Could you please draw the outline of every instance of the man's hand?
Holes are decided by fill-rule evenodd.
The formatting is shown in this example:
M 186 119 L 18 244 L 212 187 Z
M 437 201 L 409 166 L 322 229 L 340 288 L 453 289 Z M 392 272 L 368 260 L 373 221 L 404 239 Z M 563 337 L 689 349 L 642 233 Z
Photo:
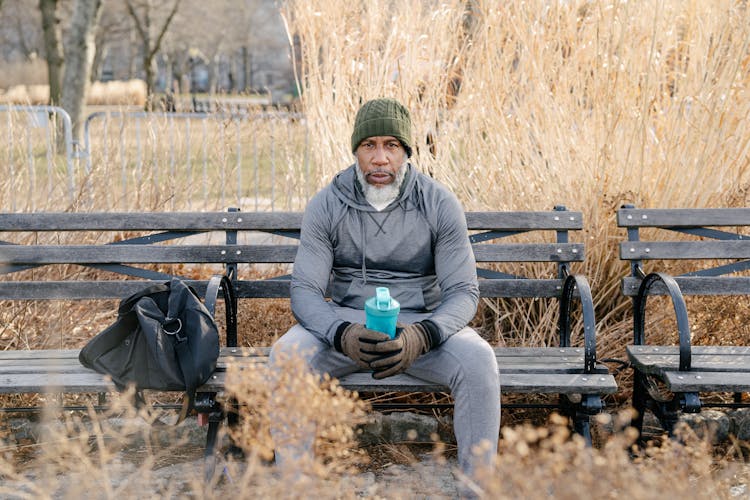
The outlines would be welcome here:
M 367 328 L 361 324 L 352 323 L 347 325 L 343 330 L 336 348 L 340 345 L 340 351 L 354 361 L 360 368 L 370 369 L 370 363 L 383 353 L 373 352 L 374 347 L 380 342 L 391 340 L 389 336 L 383 333 L 373 330 Z
M 382 379 L 403 372 L 421 355 L 429 351 L 430 347 L 430 339 L 427 331 L 423 325 L 416 323 L 403 326 L 399 331 L 398 336 L 394 339 L 379 342 L 370 349 L 375 355 L 369 366 L 374 370 L 373 378 Z

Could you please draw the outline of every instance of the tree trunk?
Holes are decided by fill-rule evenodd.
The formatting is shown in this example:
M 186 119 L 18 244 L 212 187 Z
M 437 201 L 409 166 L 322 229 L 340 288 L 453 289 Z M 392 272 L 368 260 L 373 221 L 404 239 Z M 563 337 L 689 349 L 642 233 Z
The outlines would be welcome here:
M 161 28 L 157 33 L 152 46 L 151 27 L 151 4 L 150 0 L 146 2 L 142 6 L 145 12 L 141 18 L 132 0 L 127 0 L 126 4 L 129 14 L 134 22 L 137 34 L 141 40 L 143 53 L 142 58 L 143 70 L 146 78 L 147 92 L 146 111 L 152 110 L 155 74 L 154 67 L 154 59 L 160 48 L 163 39 L 172 21 L 178 10 L 182 0 L 175 0 L 170 11 Z
M 97 36 L 95 42 L 95 47 L 90 76 L 90 82 L 92 83 L 100 79 L 102 70 L 102 65 L 107 54 L 108 50 L 108 45 L 104 41 L 104 37 Z
M 150 52 L 143 55 L 143 69 L 145 73 L 146 86 L 147 92 L 146 111 L 152 111 L 153 109 L 154 92 L 155 82 L 155 74 L 154 67 L 153 56 Z
M 80 135 L 81 120 L 85 103 L 85 97 L 94 55 L 95 29 L 101 9 L 102 0 L 76 0 L 74 5 L 69 34 L 66 39 L 65 48 L 65 56 L 66 62 L 64 71 L 61 104 L 70 116 L 73 126 L 73 137 L 75 141 Z
M 39 8 L 41 13 L 45 52 L 48 72 L 49 94 L 50 105 L 56 106 L 60 103 L 61 97 L 61 80 L 63 61 L 61 38 L 59 20 L 56 15 L 57 0 L 39 0 Z

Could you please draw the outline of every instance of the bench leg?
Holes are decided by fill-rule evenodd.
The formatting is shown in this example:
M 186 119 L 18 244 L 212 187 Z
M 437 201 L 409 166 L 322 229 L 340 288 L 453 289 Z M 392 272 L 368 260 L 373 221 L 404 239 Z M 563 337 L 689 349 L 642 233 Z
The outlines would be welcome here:
M 219 428 L 225 417 L 223 407 L 216 399 L 216 393 L 200 393 L 196 395 L 195 406 L 196 410 L 200 413 L 208 416 L 208 426 L 204 456 L 205 471 L 204 475 L 206 482 L 211 481 L 214 476 L 217 461 L 215 451 Z
M 236 427 L 239 422 L 239 406 L 238 401 L 233 397 L 228 403 L 229 408 L 226 410 L 227 422 L 227 426 L 231 429 Z M 244 451 L 232 442 L 226 454 L 238 459 L 244 458 Z
M 631 426 L 637 430 L 639 440 L 642 435 L 643 429 L 644 416 L 647 406 L 648 393 L 645 387 L 645 383 L 643 379 L 643 375 L 636 371 L 634 375 L 632 402 L 633 409 L 635 410 L 635 415 L 631 422 Z
M 204 478 L 207 483 L 211 482 L 215 474 L 217 459 L 215 452 L 215 447 L 218 434 L 218 430 L 223 416 L 222 414 L 218 419 L 212 413 L 209 417 L 209 421 L 204 456 Z
M 644 375 L 639 372 L 635 372 L 634 376 L 633 399 L 633 407 L 637 413 L 631 424 L 639 432 L 639 441 L 643 444 L 643 426 L 644 412 L 649 409 L 659 421 L 663 429 L 672 437 L 674 432 L 674 428 L 679 418 L 680 413 L 699 413 L 701 408 L 701 402 L 698 393 L 676 393 L 670 400 L 657 400 L 650 392 Z
M 592 445 L 592 441 L 590 421 L 591 417 L 603 411 L 604 405 L 600 396 L 596 394 L 582 394 L 580 402 L 574 403 L 566 396 L 561 396 L 560 408 L 563 413 L 571 419 L 574 431 L 583 437 L 588 447 Z
M 654 412 L 663 428 L 668 434 L 669 438 L 674 438 L 674 430 L 679 418 L 680 413 L 699 413 L 701 406 L 700 398 L 697 393 L 678 393 L 670 400 L 665 402 L 653 401 Z

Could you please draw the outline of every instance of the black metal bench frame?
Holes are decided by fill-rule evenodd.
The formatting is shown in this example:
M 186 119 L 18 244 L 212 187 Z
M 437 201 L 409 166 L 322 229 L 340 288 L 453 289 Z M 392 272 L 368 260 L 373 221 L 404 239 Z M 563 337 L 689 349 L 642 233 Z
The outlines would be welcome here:
M 741 393 L 750 391 L 750 347 L 726 346 L 692 346 L 691 329 L 685 299 L 685 295 L 750 295 L 750 277 L 731 275 L 750 269 L 750 236 L 728 231 L 724 227 L 750 227 L 750 209 L 743 208 L 681 209 L 639 209 L 625 204 L 617 213 L 617 225 L 627 229 L 627 240 L 620 243 L 620 259 L 630 261 L 630 275 L 622 279 L 622 294 L 632 298 L 634 343 L 626 348 L 634 374 L 632 403 L 637 415 L 632 424 L 642 433 L 645 410 L 649 410 L 658 418 L 663 428 L 671 435 L 681 412 L 698 413 L 705 404 L 700 393 L 734 393 L 734 403 L 711 403 L 710 406 L 750 406 L 741 402 Z M 675 313 L 678 341 L 676 346 L 646 346 L 646 306 L 649 295 L 667 295 L 670 299 Z M 705 263 L 703 267 L 674 277 L 658 269 L 646 271 L 644 261 L 661 261 L 686 260 Z M 660 229 L 660 233 L 687 235 L 698 237 L 642 241 L 642 228 Z M 655 384 L 663 384 L 669 393 L 657 392 Z M 728 260 L 732 262 L 718 265 L 713 261 Z
M 212 457 L 219 427 L 225 421 L 237 418 L 232 409 L 223 407 L 217 394 L 223 391 L 225 363 L 230 358 L 240 360 L 267 356 L 268 349 L 245 349 L 237 347 L 237 299 L 289 298 L 289 275 L 265 279 L 246 279 L 239 276 L 238 265 L 260 263 L 293 263 L 297 244 L 240 244 L 237 239 L 242 232 L 251 231 L 298 239 L 302 213 L 248 213 L 231 209 L 227 212 L 183 213 L 68 213 L 0 214 L 0 232 L 129 231 L 148 234 L 125 240 L 89 245 L 19 245 L 0 240 L 0 284 L 0 300 L 97 299 L 122 298 L 156 281 L 165 281 L 172 276 L 138 267 L 133 264 L 176 263 L 220 264 L 222 271 L 208 280 L 187 280 L 204 298 L 212 314 L 218 299 L 223 298 L 226 305 L 226 346 L 222 350 L 219 368 L 196 396 L 196 411 L 208 415 L 206 455 Z M 496 348 L 503 393 L 558 394 L 558 403 L 552 405 L 571 418 L 574 428 L 590 442 L 589 418 L 603 409 L 602 396 L 616 392 L 616 385 L 606 366 L 597 362 L 593 298 L 586 277 L 570 273 L 571 263 L 584 261 L 584 244 L 569 242 L 569 232 L 583 229 L 582 215 L 557 206 L 554 211 L 524 212 L 466 212 L 466 217 L 478 266 L 490 263 L 545 262 L 554 266 L 550 278 L 532 278 L 479 268 L 481 297 L 545 298 L 560 301 L 559 347 Z M 0 353 L 0 362 L 12 358 L 19 368 L 0 368 L 0 392 L 102 392 L 111 388 L 103 377 L 78 365 L 75 351 L 33 351 L 21 354 Z M 136 279 L 48 281 L 12 280 L 12 273 L 49 264 L 75 264 L 115 272 Z M 448 389 L 403 374 L 376 382 L 368 373 L 360 372 L 341 378 L 342 387 L 362 392 L 444 392 Z M 218 232 L 224 235 L 222 243 L 166 245 L 162 243 L 206 232 Z M 571 347 L 571 313 L 576 302 L 580 304 L 583 322 L 583 346 Z M 499 239 L 533 232 L 554 233 L 554 241 L 527 243 L 494 243 Z M 57 377 L 41 376 L 53 366 Z

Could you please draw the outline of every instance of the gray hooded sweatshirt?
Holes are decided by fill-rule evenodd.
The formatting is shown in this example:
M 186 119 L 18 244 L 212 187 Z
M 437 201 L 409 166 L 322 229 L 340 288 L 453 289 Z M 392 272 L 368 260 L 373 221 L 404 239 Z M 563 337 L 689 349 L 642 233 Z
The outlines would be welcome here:
M 475 314 L 479 296 L 474 256 L 470 243 L 463 209 L 454 194 L 445 187 L 408 164 L 398 198 L 380 212 L 367 202 L 357 179 L 355 164 L 337 174 L 333 181 L 310 200 L 303 217 L 299 249 L 294 264 L 291 285 L 291 305 L 294 316 L 301 325 L 329 345 L 333 345 L 335 333 L 344 321 L 337 312 L 338 306 L 363 310 L 366 299 L 375 295 L 375 287 L 388 286 L 392 297 L 400 303 L 402 312 L 423 313 L 438 329 L 438 338 L 432 338 L 433 346 L 439 344 L 468 324 Z M 331 303 L 325 300 L 326 289 L 330 291 Z

